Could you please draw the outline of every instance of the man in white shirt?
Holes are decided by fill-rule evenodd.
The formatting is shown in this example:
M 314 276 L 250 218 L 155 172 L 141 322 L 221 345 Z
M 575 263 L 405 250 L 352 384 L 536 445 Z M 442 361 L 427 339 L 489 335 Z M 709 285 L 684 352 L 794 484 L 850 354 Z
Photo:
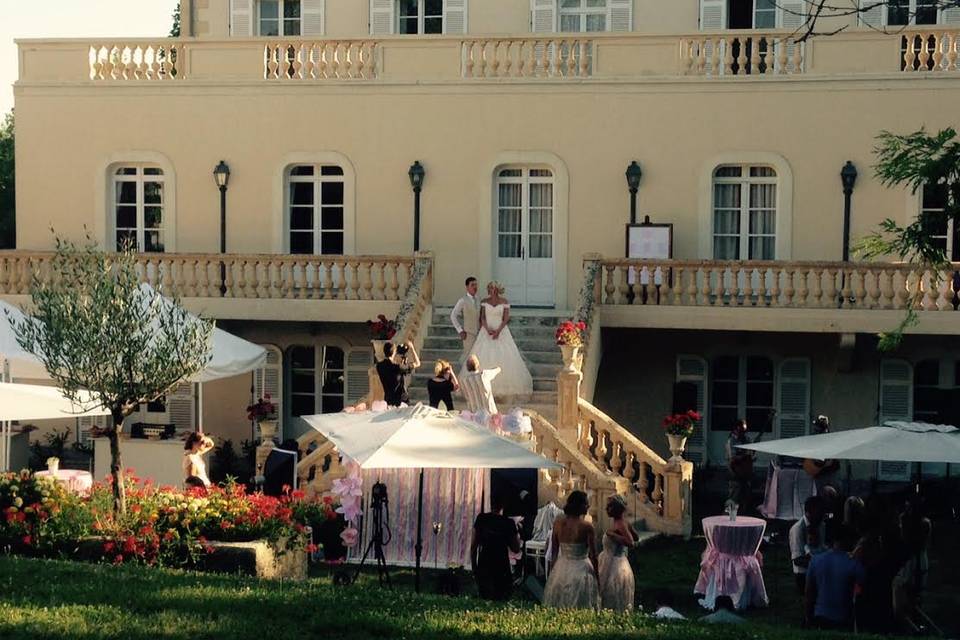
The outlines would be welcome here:
M 476 298 L 478 287 L 477 278 L 470 276 L 465 281 L 466 294 L 457 301 L 450 315 L 450 319 L 462 342 L 462 354 L 460 360 L 461 365 L 470 353 L 476 339 L 479 330 L 480 304 Z
M 500 368 L 481 370 L 479 359 L 475 356 L 470 356 L 465 363 L 467 371 L 461 378 L 461 390 L 467 402 L 468 408 L 471 412 L 483 411 L 491 415 L 496 414 L 497 409 L 492 390 L 491 381 L 501 372 Z
M 813 556 L 828 550 L 825 544 L 825 529 L 823 500 L 818 496 L 812 496 L 804 502 L 804 517 L 797 521 L 791 528 L 789 532 L 789 539 L 791 563 L 797 586 L 801 593 L 805 593 L 806 572 Z

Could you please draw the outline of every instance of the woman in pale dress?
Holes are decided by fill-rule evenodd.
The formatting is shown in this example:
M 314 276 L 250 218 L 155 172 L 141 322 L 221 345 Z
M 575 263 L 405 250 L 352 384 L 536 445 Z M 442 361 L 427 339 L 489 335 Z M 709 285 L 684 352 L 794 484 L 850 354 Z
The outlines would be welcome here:
M 600 601 L 598 586 L 598 567 L 595 546 L 595 531 L 592 525 L 584 520 L 589 508 L 587 496 L 583 491 L 573 491 L 568 497 L 563 516 L 554 522 L 551 546 L 551 571 L 545 587 L 543 604 L 547 607 L 562 609 L 599 609 Z
M 636 545 L 639 538 L 632 526 L 625 520 L 626 502 L 622 496 L 616 494 L 608 500 L 606 510 L 612 521 L 612 526 L 605 532 L 602 543 L 603 549 L 599 557 L 599 586 L 602 608 L 621 612 L 632 611 L 634 603 L 635 580 L 628 556 L 628 550 Z
M 510 320 L 510 306 L 508 301 L 503 295 L 504 287 L 495 281 L 487 285 L 488 297 L 481 301 L 480 322 L 480 331 L 470 354 L 477 356 L 485 369 L 501 368 L 501 372 L 492 382 L 493 393 L 499 397 L 508 396 L 529 397 L 533 391 L 532 377 L 513 339 L 508 325 Z M 462 378 L 465 371 L 460 374 Z
M 182 464 L 184 483 L 187 488 L 201 487 L 208 488 L 211 484 L 206 470 L 206 466 L 203 456 L 215 446 L 212 439 L 199 432 L 194 432 L 189 434 L 184 446 L 185 453 Z

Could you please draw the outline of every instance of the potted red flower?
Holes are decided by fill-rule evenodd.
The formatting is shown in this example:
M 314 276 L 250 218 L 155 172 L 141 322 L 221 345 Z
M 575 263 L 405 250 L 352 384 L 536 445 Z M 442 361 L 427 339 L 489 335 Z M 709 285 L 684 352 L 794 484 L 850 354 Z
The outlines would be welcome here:
M 683 460 L 682 455 L 685 449 L 686 440 L 693 434 L 697 422 L 701 421 L 701 415 L 692 409 L 686 412 L 669 415 L 664 418 L 662 423 L 668 438 L 670 450 L 672 454 L 669 462 L 676 463 Z
M 272 442 L 277 432 L 278 423 L 277 414 L 277 405 L 271 401 L 271 394 L 265 393 L 263 397 L 259 398 L 256 402 L 247 407 L 248 419 L 258 424 L 261 438 L 264 442 Z
M 555 334 L 557 344 L 560 346 L 562 352 L 565 371 L 574 372 L 578 370 L 578 364 L 577 364 L 579 352 L 583 345 L 583 334 L 586 329 L 585 323 L 581 321 L 576 321 L 568 320 L 560 323 Z
M 387 318 L 384 314 L 379 314 L 376 320 L 366 321 L 370 331 L 376 360 L 379 361 L 384 358 L 383 347 L 385 343 L 393 338 L 397 332 L 395 321 Z

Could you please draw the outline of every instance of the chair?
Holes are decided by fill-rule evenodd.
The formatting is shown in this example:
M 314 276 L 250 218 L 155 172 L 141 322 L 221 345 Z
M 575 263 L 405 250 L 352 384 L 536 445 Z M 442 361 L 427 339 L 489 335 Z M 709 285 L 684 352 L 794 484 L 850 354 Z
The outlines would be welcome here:
M 533 534 L 530 540 L 526 541 L 524 545 L 524 556 L 534 559 L 535 575 L 547 575 L 549 570 L 549 562 L 550 542 L 554 522 L 564 511 L 551 502 L 538 509 L 533 529 Z

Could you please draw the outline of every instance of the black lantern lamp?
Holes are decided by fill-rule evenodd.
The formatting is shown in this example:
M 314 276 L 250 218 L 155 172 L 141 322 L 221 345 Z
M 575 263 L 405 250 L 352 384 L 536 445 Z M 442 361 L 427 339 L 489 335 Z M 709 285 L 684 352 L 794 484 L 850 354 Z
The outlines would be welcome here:
M 625 174 L 630 194 L 630 223 L 635 225 L 636 219 L 636 214 L 637 194 L 642 174 L 641 168 L 636 161 L 632 161 L 626 170 Z
M 858 175 L 857 169 L 851 161 L 847 161 L 841 170 L 840 175 L 843 189 L 844 199 L 843 252 L 842 260 L 845 262 L 849 260 L 849 243 L 851 212 L 851 198 Z
M 414 252 L 419 251 L 420 245 L 420 196 L 425 176 L 425 170 L 423 166 L 419 161 L 415 161 L 409 169 L 408 174 L 414 194 Z
M 220 192 L 220 254 L 226 254 L 226 194 L 230 176 L 230 168 L 222 159 L 214 169 L 213 174 L 217 186 Z M 220 287 L 221 297 L 225 296 L 226 290 L 225 277 L 226 273 L 225 264 L 222 260 L 220 266 L 220 278 L 221 282 Z

